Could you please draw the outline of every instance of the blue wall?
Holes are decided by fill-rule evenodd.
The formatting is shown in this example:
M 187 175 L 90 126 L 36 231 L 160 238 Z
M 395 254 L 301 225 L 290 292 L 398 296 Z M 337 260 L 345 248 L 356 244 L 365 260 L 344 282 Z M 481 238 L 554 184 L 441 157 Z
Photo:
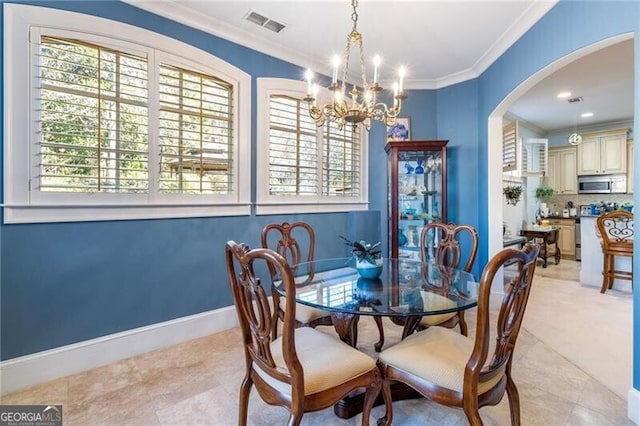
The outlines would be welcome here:
M 354 223 L 360 226 L 359 232 L 368 232 L 385 240 L 386 226 L 386 161 L 383 125 L 375 124 L 370 131 L 370 212 L 268 217 L 253 216 L 247 217 L 0 226 L 1 334 L 1 358 L 6 359 L 153 323 L 217 308 L 231 304 L 222 258 L 223 243 L 230 238 L 256 245 L 261 228 L 268 222 L 300 219 L 310 222 L 318 231 L 318 257 L 329 256 L 339 245 L 338 234 L 346 233 Z M 637 2 L 582 2 L 562 1 L 477 79 L 438 90 L 411 91 L 401 114 L 411 118 L 412 139 L 449 139 L 449 220 L 471 224 L 479 229 L 481 243 L 475 274 L 488 260 L 487 165 L 487 117 L 513 89 L 545 66 L 577 49 L 614 35 L 637 30 L 640 16 Z M 93 14 L 143 27 L 192 44 L 238 66 L 255 78 L 265 76 L 300 78 L 301 70 L 295 66 L 117 2 L 29 2 L 37 4 Z M 640 368 L 634 372 L 634 386 L 640 381 Z M 255 123 L 255 93 L 251 121 Z M 254 148 L 256 144 L 255 129 L 251 135 Z
M 232 239 L 259 246 L 261 228 L 272 222 L 305 220 L 317 230 L 317 257 L 336 257 L 336 250 L 347 252 L 338 235 L 362 238 L 372 241 L 382 239 L 386 232 L 378 212 L 373 208 L 368 212 L 279 216 L 258 216 L 157 220 L 9 225 L 0 225 L 0 313 L 1 360 L 4 360 L 167 320 L 228 306 L 233 303 L 226 276 L 223 254 L 225 241 Z M 97 15 L 138 26 L 170 36 L 196 46 L 239 67 L 251 75 L 254 89 L 256 78 L 267 76 L 299 79 L 303 71 L 298 67 L 143 11 L 120 2 L 71 2 L 21 2 Z M 255 92 L 252 96 L 252 124 L 256 121 Z M 254 171 L 256 138 L 253 124 L 252 137 Z M 384 130 L 380 130 L 379 143 L 379 151 L 383 153 Z M 374 187 L 371 192 L 380 193 L 382 187 Z M 251 185 L 255 200 L 255 185 Z

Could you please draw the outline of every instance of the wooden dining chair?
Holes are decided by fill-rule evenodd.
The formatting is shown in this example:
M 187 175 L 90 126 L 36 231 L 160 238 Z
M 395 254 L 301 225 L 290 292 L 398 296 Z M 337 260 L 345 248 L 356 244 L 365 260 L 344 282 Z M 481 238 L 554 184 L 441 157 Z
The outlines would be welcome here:
M 478 409 L 487 405 L 498 405 L 506 392 L 509 402 L 512 425 L 520 425 L 520 407 L 518 391 L 512 376 L 513 354 L 532 284 L 539 247 L 536 243 L 527 243 L 522 250 L 507 248 L 496 254 L 485 267 L 480 282 L 475 337 L 471 338 L 444 327 L 433 326 L 419 333 L 415 333 L 379 354 L 378 364 L 384 377 L 383 396 L 390 398 L 390 383 L 401 382 L 411 387 L 427 398 L 442 405 L 462 408 L 470 425 L 483 425 Z M 502 290 L 503 283 L 497 273 L 506 264 L 517 265 L 517 274 L 507 285 L 495 324 L 491 325 L 490 306 L 491 287 L 495 279 Z M 382 421 L 389 424 L 393 417 L 392 409 L 389 405 Z M 490 348 L 495 345 L 493 353 L 489 354 Z M 362 414 L 366 417 L 370 413 L 366 411 Z
M 380 391 L 382 379 L 374 359 L 341 341 L 337 337 L 309 327 L 297 327 L 295 294 L 296 286 L 291 268 L 286 259 L 273 250 L 262 248 L 251 250 L 247 245 L 229 241 L 225 246 L 226 267 L 242 335 L 246 370 L 239 392 L 239 425 L 246 425 L 250 392 L 254 385 L 260 397 L 268 404 L 286 407 L 290 413 L 288 425 L 299 425 L 304 413 L 325 409 L 335 404 L 345 396 L 362 388 L 366 389 L 364 408 L 370 410 Z M 278 320 L 268 298 L 269 293 L 256 270 L 267 274 L 274 271 L 289 296 L 284 301 L 284 317 L 281 337 L 272 336 L 273 322 Z M 363 416 L 362 425 L 369 425 L 369 416 Z
M 601 241 L 603 257 L 603 269 L 602 273 L 603 277 L 601 293 L 605 293 L 609 289 L 613 287 L 614 279 L 619 279 L 632 280 L 633 275 L 632 270 L 626 271 L 616 269 L 615 264 L 615 260 L 617 256 L 633 258 L 633 239 L 634 235 L 633 218 L 633 213 L 622 210 L 616 210 L 609 213 L 603 214 L 596 219 L 596 225 Z
M 271 248 L 286 259 L 295 274 L 297 270 L 297 265 L 303 262 L 310 262 L 314 260 L 315 246 L 315 233 L 312 227 L 304 222 L 296 222 L 292 223 L 285 222 L 269 224 L 263 228 L 261 236 L 261 244 L 263 248 Z M 307 306 L 299 303 L 296 310 L 296 325 L 314 327 L 320 325 L 332 325 L 331 316 L 327 311 Z M 285 298 L 281 297 L 279 293 L 273 289 L 272 294 L 274 305 L 280 308 L 275 312 L 282 321 L 284 317 Z M 297 285 L 303 285 L 313 280 L 315 271 L 310 267 L 304 280 L 298 279 Z M 274 335 L 277 335 L 277 320 L 274 324 Z
M 460 264 L 464 259 L 463 271 L 470 273 L 476 258 L 478 246 L 478 235 L 476 229 L 468 225 L 459 225 L 452 223 L 448 224 L 433 222 L 424 226 L 421 231 L 419 240 L 421 257 L 421 262 L 433 262 L 440 265 L 456 269 L 460 268 Z M 459 311 L 443 314 L 425 316 L 415 328 L 407 328 L 406 322 L 401 318 L 392 318 L 392 322 L 405 327 L 402 334 L 403 338 L 415 331 L 420 331 L 435 325 L 451 328 L 459 325 L 462 334 L 467 336 L 467 325 L 464 318 L 464 311 Z M 440 288 L 436 286 L 432 286 L 422 291 L 422 297 L 430 299 L 429 306 L 437 302 L 433 298 L 439 298 L 438 303 L 450 303 L 445 294 L 437 294 L 441 291 L 446 292 L 449 288 Z M 384 333 L 380 317 L 374 317 L 380 336 L 379 341 L 373 346 L 378 353 L 384 344 Z M 470 245 L 464 255 L 461 241 L 465 238 Z M 429 285 L 429 281 L 425 279 L 425 285 Z
M 471 273 L 477 254 L 479 237 L 476 230 L 473 226 L 450 223 L 448 224 L 433 222 L 423 226 L 420 237 L 420 245 L 421 259 L 423 263 L 431 261 L 437 264 L 456 269 L 461 268 L 466 272 Z M 464 316 L 464 311 L 423 317 L 417 329 L 422 330 L 435 325 L 452 328 L 458 325 L 462 334 L 467 336 L 467 326 Z M 436 287 L 430 287 L 425 295 L 437 294 L 440 288 Z M 470 245 L 465 252 L 461 244 L 465 240 Z

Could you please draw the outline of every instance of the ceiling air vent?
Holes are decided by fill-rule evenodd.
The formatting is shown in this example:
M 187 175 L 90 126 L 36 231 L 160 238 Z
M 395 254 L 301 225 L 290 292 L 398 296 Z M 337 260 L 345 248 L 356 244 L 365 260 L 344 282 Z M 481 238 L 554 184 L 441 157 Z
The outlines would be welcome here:
M 254 11 L 249 11 L 246 17 L 246 20 L 277 33 L 281 32 L 285 27 L 285 25 L 278 22 L 262 15 Z
M 584 99 L 580 96 L 576 97 L 570 98 L 568 100 L 569 103 L 576 103 L 584 101 L 582 100 Z

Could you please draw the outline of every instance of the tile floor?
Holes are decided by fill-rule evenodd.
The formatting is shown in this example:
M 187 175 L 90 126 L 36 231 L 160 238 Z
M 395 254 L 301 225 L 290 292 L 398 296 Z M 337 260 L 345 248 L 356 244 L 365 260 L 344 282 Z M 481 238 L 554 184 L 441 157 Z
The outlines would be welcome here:
M 237 425 L 237 393 L 243 374 L 244 364 L 239 332 L 237 328 L 121 361 L 96 369 L 59 379 L 1 397 L 1 404 L 63 404 L 64 425 Z M 514 364 L 514 379 L 520 390 L 522 425 L 633 425 L 626 415 L 626 402 L 538 339 L 523 328 L 519 338 Z M 394 402 L 394 425 L 466 425 L 466 420 L 461 410 L 442 407 L 424 399 Z M 250 401 L 249 425 L 285 425 L 289 416 L 285 409 L 264 404 L 254 391 Z M 303 425 L 355 425 L 361 423 L 361 416 L 346 420 L 335 417 L 331 408 L 320 412 L 307 414 L 303 417 Z M 509 425 L 508 402 L 506 396 L 498 406 L 481 408 L 481 415 L 486 425 Z M 359 348 L 373 355 L 372 343 L 378 339 L 373 320 L 364 318 L 360 323 Z M 576 266 L 567 261 L 568 268 L 537 268 L 537 274 L 576 281 Z M 386 321 L 387 346 L 398 340 L 399 327 Z M 383 408 L 377 406 L 372 415 L 377 418 L 383 414 Z M 471 326 L 475 311 L 470 311 L 466 316 Z M 326 332 L 333 333 L 330 327 L 320 327 Z

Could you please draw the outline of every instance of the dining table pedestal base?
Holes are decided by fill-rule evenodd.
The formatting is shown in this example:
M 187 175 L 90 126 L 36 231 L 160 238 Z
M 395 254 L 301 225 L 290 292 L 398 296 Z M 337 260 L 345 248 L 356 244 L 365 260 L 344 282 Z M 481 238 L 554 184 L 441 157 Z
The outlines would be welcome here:
M 356 391 L 344 398 L 334 405 L 334 414 L 338 417 L 344 419 L 349 419 L 363 412 L 365 393 L 364 391 Z M 402 383 L 396 382 L 391 384 L 390 389 L 391 389 L 392 401 L 397 401 L 409 399 L 422 398 L 423 396 L 412 388 Z M 374 402 L 374 406 L 384 405 L 384 400 L 381 393 Z

